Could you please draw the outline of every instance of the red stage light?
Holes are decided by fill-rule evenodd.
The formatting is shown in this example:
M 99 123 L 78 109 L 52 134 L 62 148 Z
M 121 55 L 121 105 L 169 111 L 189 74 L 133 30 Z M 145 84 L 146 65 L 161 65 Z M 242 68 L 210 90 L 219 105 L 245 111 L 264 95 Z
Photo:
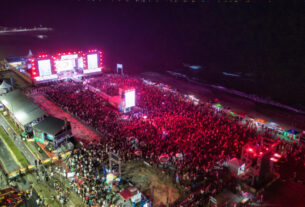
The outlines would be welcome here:
M 275 152 L 274 157 L 279 158 L 281 158 L 281 155 L 277 153 L 276 154 Z
M 253 152 L 253 149 L 251 148 L 248 149 L 249 152 Z

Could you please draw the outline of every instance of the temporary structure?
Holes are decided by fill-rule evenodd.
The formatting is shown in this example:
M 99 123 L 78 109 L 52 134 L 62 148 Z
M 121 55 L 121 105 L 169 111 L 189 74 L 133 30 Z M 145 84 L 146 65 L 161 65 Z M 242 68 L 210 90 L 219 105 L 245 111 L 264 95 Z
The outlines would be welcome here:
M 9 92 L 12 88 L 13 87 L 9 84 L 4 80 L 3 80 L 1 85 L 0 86 L 0 94 L 3 94 Z

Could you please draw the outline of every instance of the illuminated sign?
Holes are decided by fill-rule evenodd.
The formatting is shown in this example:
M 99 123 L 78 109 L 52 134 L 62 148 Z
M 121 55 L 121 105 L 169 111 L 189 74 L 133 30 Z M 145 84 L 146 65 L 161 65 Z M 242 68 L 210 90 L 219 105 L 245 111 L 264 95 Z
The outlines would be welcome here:
M 133 91 L 126 91 L 125 94 L 125 107 L 127 108 L 135 106 L 135 90 L 131 90 Z
M 52 75 L 40 77 L 35 77 L 35 80 L 38 81 L 42 81 L 47 80 L 56 79 L 59 77 L 55 74 Z
M 52 75 L 51 68 L 51 63 L 50 59 L 47 59 L 43 60 L 38 60 L 38 66 L 39 72 L 39 76 L 44 77 L 44 76 L 48 76 Z
M 98 68 L 98 55 L 96 54 L 89 54 L 88 56 L 87 54 L 88 68 L 89 70 L 92 69 Z
M 69 59 L 67 60 L 63 60 L 55 61 L 55 65 L 57 72 L 65 71 L 69 70 L 73 70 L 74 69 L 75 61 L 74 59 Z
M 78 55 L 77 54 L 73 54 L 71 55 L 63 55 L 61 56 L 61 60 L 65 60 L 76 59 L 78 58 Z

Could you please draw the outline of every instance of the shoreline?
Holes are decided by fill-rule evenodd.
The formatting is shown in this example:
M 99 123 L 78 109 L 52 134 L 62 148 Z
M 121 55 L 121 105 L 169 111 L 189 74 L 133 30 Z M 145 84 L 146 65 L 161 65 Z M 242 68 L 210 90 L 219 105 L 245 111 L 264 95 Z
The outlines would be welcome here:
M 272 105 L 264 103 L 260 103 L 245 97 L 240 96 L 236 94 L 229 93 L 216 87 L 212 87 L 206 84 L 202 84 L 192 81 L 193 82 L 182 80 L 166 74 L 157 73 L 153 72 L 144 72 L 137 76 L 139 77 L 149 79 L 156 82 L 161 82 L 171 86 L 186 94 L 192 94 L 201 99 L 206 101 L 210 100 L 219 99 L 220 103 L 230 107 L 234 112 L 247 114 L 248 116 L 256 118 L 261 118 L 269 122 L 275 122 L 279 124 L 286 129 L 294 129 L 300 131 L 305 130 L 305 115 L 287 109 Z

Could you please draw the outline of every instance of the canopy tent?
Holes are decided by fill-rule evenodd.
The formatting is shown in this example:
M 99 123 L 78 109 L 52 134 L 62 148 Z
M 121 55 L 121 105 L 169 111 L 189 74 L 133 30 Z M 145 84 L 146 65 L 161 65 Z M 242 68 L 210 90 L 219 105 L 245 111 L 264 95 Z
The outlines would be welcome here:
M 142 155 L 142 151 L 141 150 L 137 150 L 133 153 L 138 156 Z
M 124 104 L 124 100 L 119 96 L 113 96 L 108 99 L 110 105 L 111 105 L 118 110 L 120 110 L 120 108 L 122 108 Z
M 44 119 L 44 120 L 41 121 L 33 127 L 33 129 L 41 131 L 49 134 L 53 136 L 55 136 L 65 128 L 65 126 L 69 124 L 70 123 L 66 123 L 65 120 L 59 119 L 51 116 L 49 116 Z
M 218 103 L 219 104 L 214 104 L 213 106 L 221 108 L 224 106 L 222 105 Z
M 298 135 L 299 133 L 299 132 L 293 129 L 289 129 L 291 130 L 287 130 L 287 132 L 294 135 Z
M 231 110 L 230 114 L 235 117 L 239 115 L 234 112 L 232 111 Z
M 34 103 L 26 96 L 19 90 L 15 90 L 13 91 L 5 94 L 0 97 L 1 102 L 10 112 L 21 125 L 25 126 L 38 119 L 41 118 L 47 114 L 38 106 Z
M 0 94 L 4 94 L 8 92 L 12 89 L 12 86 L 9 84 L 4 80 L 3 80 L 1 85 L 0 86 Z
M 237 176 L 244 173 L 245 169 L 245 165 L 246 164 L 242 163 L 242 161 L 236 158 L 231 158 L 233 159 L 229 160 L 228 165 L 228 167 L 230 171 L 231 172 L 235 175 L 237 175 Z
M 286 138 L 293 139 L 291 140 L 298 139 L 300 137 L 300 133 L 298 131 L 291 129 L 290 130 L 286 130 L 283 132 L 283 136 Z
M 129 187 L 123 190 L 119 193 L 122 198 L 126 201 L 130 199 L 130 201 L 131 201 L 135 204 L 139 203 L 141 200 L 142 195 L 136 187 L 132 186 L 130 187 Z M 134 204 L 133 206 L 135 206 Z
M 133 197 L 133 194 L 130 190 L 130 188 L 127 188 L 125 189 L 119 193 L 121 197 L 125 200 L 127 200 Z
M 255 120 L 256 122 L 261 124 L 265 124 L 267 122 L 263 119 L 259 118 Z
M 280 129 L 280 125 L 274 122 L 269 122 L 265 124 L 269 129 Z
M 270 122 L 265 124 L 268 126 L 276 127 L 280 125 L 274 122 Z
M 224 108 L 223 105 L 222 105 L 218 103 L 219 104 L 214 104 L 213 103 L 212 108 L 218 111 L 222 110 Z
M 163 154 L 159 156 L 159 161 L 163 163 L 170 161 L 169 160 L 169 155 L 167 154 Z
M 0 89 L 8 89 L 13 87 L 9 84 L 4 80 L 3 79 L 1 86 L 0 84 Z
M 243 198 L 242 196 L 237 194 L 237 195 L 227 190 L 224 190 L 224 191 L 218 194 L 214 197 L 209 197 L 214 199 L 210 199 L 211 202 L 217 204 L 214 206 L 233 206 L 233 203 L 239 203 Z

